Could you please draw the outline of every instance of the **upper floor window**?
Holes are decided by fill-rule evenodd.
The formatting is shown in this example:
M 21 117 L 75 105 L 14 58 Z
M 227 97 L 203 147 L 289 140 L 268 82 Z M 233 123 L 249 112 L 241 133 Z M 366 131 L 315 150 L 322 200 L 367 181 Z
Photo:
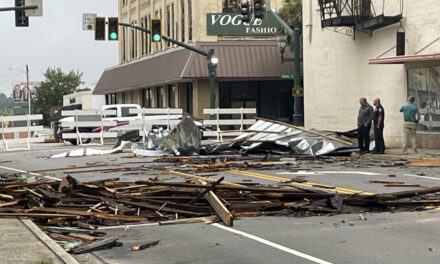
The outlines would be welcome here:
M 222 12 L 225 13 L 240 13 L 241 11 L 240 6 L 241 0 L 223 0 L 223 7 Z

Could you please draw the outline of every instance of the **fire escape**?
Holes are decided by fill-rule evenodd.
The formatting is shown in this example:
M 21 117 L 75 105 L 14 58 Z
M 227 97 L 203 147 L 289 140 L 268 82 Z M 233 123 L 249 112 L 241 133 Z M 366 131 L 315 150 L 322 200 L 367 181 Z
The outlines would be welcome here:
M 351 27 L 356 30 L 372 32 L 372 31 L 397 23 L 402 19 L 403 5 L 403 0 L 400 0 L 400 14 L 392 16 L 385 16 L 383 11 L 384 9 L 385 1 L 383 1 L 382 14 L 377 14 L 374 6 L 371 0 L 318 0 L 320 8 L 321 18 L 321 24 L 322 28 L 329 27 Z

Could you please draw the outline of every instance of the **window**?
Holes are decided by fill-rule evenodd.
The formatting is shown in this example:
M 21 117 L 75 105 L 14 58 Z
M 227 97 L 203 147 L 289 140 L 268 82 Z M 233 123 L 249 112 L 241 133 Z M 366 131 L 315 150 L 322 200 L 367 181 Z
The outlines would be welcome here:
M 130 109 L 136 109 L 136 107 L 121 107 L 121 113 L 122 117 L 128 117 L 137 116 L 137 114 L 135 113 L 130 113 Z
M 222 12 L 225 13 L 240 13 L 241 11 L 240 5 L 241 1 L 239 0 L 223 0 L 223 7 Z
M 146 34 L 145 32 L 141 32 L 141 55 L 145 55 L 146 50 L 145 49 L 145 34 Z M 141 27 L 144 28 L 145 28 L 145 19 L 143 18 L 141 18 Z
M 160 18 L 162 21 L 163 16 L 162 15 L 162 10 L 161 8 L 159 12 L 160 14 Z M 160 44 L 160 48 L 162 51 L 163 47 L 163 41 L 161 41 Z M 162 35 L 163 30 L 161 33 Z
M 132 29 L 131 32 L 131 58 L 136 58 L 137 56 L 137 47 L 136 43 L 137 37 L 136 38 L 137 33 L 136 30 Z M 134 24 L 136 24 L 136 22 L 131 22 Z
M 122 29 L 122 60 L 123 62 L 126 61 L 126 29 L 124 26 Z
M 174 85 L 168 85 L 168 107 L 172 108 L 176 108 L 176 86 Z
M 184 42 L 185 42 L 185 7 L 184 9 L 185 4 L 185 0 L 181 0 L 181 41 Z
M 153 107 L 152 106 L 152 89 L 150 88 L 146 88 L 141 91 L 142 103 L 142 107 L 149 108 Z
M 175 29 L 174 25 L 175 21 L 174 6 L 174 3 L 172 3 L 171 8 L 171 18 L 172 32 L 172 36 L 171 36 L 174 40 L 175 38 L 175 34 L 174 34 L 175 32 L 174 27 Z
M 112 108 L 107 108 L 103 110 L 112 110 L 116 112 L 116 114 L 104 115 L 104 118 L 113 118 L 117 117 L 117 108 L 115 107 L 110 107 Z
M 151 17 L 149 14 L 146 18 L 146 25 L 147 29 L 150 29 L 150 21 Z M 150 49 L 152 49 L 151 46 L 152 46 L 149 40 L 149 39 L 145 42 L 147 42 L 148 48 L 148 53 L 150 54 L 152 50 Z M 149 37 L 148 34 L 147 36 Z
M 192 0 L 188 0 L 188 40 L 191 41 L 192 39 Z
M 435 67 L 417 68 L 408 70 L 408 94 L 415 97 L 415 103 L 418 105 L 421 117 L 417 130 L 423 131 L 440 132 L 440 66 Z
M 170 36 L 171 31 L 170 18 L 170 7 L 168 4 L 167 8 L 166 17 L 167 35 L 168 36 Z M 170 42 L 167 42 L 167 46 L 169 47 L 170 46 Z
M 114 104 L 118 103 L 116 102 L 117 94 L 107 94 L 106 96 L 105 94 L 106 105 Z
M 155 88 L 157 89 L 157 98 L 156 96 L 157 104 L 157 108 L 163 108 L 164 106 L 164 91 L 163 87 L 159 87 Z
M 193 84 L 194 83 L 190 82 L 186 84 L 186 98 L 187 102 L 186 106 L 187 106 L 186 112 L 190 113 L 188 114 L 193 114 Z

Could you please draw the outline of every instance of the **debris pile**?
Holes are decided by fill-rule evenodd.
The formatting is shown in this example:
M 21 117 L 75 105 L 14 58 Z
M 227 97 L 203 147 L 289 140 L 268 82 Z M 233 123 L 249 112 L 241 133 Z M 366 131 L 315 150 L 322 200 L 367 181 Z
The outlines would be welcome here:
M 78 254 L 109 247 L 122 245 L 114 238 L 105 238 L 105 234 L 99 230 L 96 226 L 112 226 L 138 222 L 157 222 L 161 225 L 200 222 L 220 220 L 227 226 L 232 226 L 234 218 L 241 217 L 276 215 L 293 216 L 304 216 L 390 210 L 399 211 L 426 209 L 430 206 L 440 205 L 440 187 L 373 195 L 351 194 L 341 194 L 323 187 L 309 187 L 291 182 L 282 182 L 276 185 L 262 185 L 251 182 L 226 182 L 224 178 L 214 179 L 183 173 L 175 172 L 175 175 L 180 175 L 183 181 L 161 181 L 153 179 L 131 182 L 120 182 L 118 178 L 87 182 L 81 182 L 71 176 L 63 177 L 61 181 L 37 179 L 30 177 L 19 177 L 15 175 L 2 176 L 0 188 L 0 217 L 28 217 L 34 219 L 36 223 L 54 239 L 70 252 Z M 154 245 L 155 241 L 152 245 L 143 245 L 132 250 L 140 250 Z

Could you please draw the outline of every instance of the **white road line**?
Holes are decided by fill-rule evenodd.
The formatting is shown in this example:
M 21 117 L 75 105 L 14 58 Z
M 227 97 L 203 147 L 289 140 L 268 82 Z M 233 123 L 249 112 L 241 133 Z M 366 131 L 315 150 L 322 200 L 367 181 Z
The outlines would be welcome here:
M 378 176 L 383 174 L 381 173 L 370 172 L 354 171 L 317 171 L 313 172 L 307 171 L 299 171 L 295 172 L 280 172 L 275 174 L 282 175 L 310 175 L 329 174 L 354 174 L 361 175 Z
M 423 176 L 416 175 L 410 174 L 404 174 L 404 176 L 414 177 L 426 179 L 436 180 L 440 180 L 440 178 L 435 177 Z
M 228 227 L 215 223 L 213 224 L 211 224 L 211 225 L 224 230 L 240 235 L 272 247 L 288 253 L 297 256 L 311 261 L 315 263 L 322 264 L 331 264 L 333 263 L 311 256 L 306 254 L 286 247 L 272 242 L 254 235 L 250 234 Z
M 43 177 L 51 180 L 62 181 L 59 179 L 54 177 L 41 175 L 41 174 L 34 173 L 30 173 L 24 170 L 2 166 L 0 166 L 0 169 L 3 169 L 12 171 L 16 172 L 29 174 L 32 175 L 39 177 Z

